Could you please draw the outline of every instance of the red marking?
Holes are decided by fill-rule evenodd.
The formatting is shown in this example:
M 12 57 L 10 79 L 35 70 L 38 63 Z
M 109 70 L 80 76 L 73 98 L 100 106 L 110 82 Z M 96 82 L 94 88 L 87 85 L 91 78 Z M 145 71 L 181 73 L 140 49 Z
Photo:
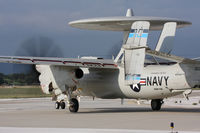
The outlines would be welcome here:
M 147 83 L 143 80 L 141 80 L 140 83 Z
M 94 65 L 98 65 L 105 66 L 105 65 L 117 67 L 117 65 L 116 64 L 102 63 L 88 62 L 84 62 L 72 61 L 68 61 L 54 60 L 49 60 L 45 59 L 47 60 L 43 59 L 34 59 L 20 58 L 14 58 L 12 59 L 23 60 L 34 62 L 38 61 L 49 62 L 54 62 L 66 64 L 67 63 L 76 63 L 84 65 L 91 65 L 89 64 Z
M 118 66 L 115 64 L 108 64 L 104 63 L 104 65 L 110 65 L 116 67 Z
M 88 62 L 83 62 L 83 64 L 92 64 L 101 65 L 101 63 Z
M 80 63 L 82 62 L 72 61 L 63 61 L 63 64 L 70 63 Z
M 78 84 L 78 81 L 77 81 L 72 78 L 72 81 L 76 84 Z
M 46 62 L 44 61 L 49 62 L 63 62 L 59 60 L 46 60 L 42 59 L 44 60 L 40 59 L 34 59 L 20 58 L 14 58 L 12 59 L 23 60 L 28 60 L 33 62 L 38 61 L 42 61 Z
M 32 59 L 32 61 L 38 61 L 51 62 L 61 62 L 63 61 L 57 60 L 46 60 L 36 59 Z
M 24 60 L 29 60 L 31 59 L 21 58 L 14 58 L 12 59 Z

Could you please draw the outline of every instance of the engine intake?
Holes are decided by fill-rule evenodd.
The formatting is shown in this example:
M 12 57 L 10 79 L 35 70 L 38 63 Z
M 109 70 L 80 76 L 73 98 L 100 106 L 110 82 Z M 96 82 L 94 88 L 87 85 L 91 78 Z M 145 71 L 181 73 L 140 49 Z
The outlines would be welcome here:
M 78 79 L 82 78 L 84 74 L 82 70 L 80 69 L 76 69 L 75 72 L 75 77 Z

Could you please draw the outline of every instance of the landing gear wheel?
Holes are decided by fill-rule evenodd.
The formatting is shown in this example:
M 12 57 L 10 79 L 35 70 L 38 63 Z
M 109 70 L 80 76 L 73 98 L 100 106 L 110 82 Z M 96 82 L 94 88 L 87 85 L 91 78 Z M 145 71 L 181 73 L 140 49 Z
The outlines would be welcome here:
M 69 111 L 74 113 L 78 111 L 79 107 L 79 103 L 77 99 L 73 98 L 70 100 L 70 102 Z
M 65 109 L 66 105 L 65 106 L 65 102 L 60 102 L 61 109 Z
M 162 106 L 163 100 L 161 99 L 155 99 L 151 100 L 151 106 L 152 110 L 157 111 L 161 109 L 161 104 Z
M 56 102 L 55 104 L 55 108 L 58 109 L 60 108 L 60 102 Z

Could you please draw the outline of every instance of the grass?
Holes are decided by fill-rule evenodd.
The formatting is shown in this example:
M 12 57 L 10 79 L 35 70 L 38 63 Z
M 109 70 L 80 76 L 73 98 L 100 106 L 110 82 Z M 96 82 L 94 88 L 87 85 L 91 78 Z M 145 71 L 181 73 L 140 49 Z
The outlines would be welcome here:
M 17 86 L 19 87 L 0 87 L 0 98 L 35 98 L 44 97 L 48 97 L 51 95 L 44 94 L 41 89 L 40 87 L 29 86 L 23 87 Z

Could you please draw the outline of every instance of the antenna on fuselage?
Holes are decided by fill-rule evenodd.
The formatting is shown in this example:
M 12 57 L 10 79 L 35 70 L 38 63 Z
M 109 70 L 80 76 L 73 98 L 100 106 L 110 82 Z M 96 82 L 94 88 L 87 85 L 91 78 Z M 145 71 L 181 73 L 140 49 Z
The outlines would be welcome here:
M 128 17 L 134 16 L 134 15 L 133 11 L 130 7 L 128 10 L 127 8 L 126 17 Z

